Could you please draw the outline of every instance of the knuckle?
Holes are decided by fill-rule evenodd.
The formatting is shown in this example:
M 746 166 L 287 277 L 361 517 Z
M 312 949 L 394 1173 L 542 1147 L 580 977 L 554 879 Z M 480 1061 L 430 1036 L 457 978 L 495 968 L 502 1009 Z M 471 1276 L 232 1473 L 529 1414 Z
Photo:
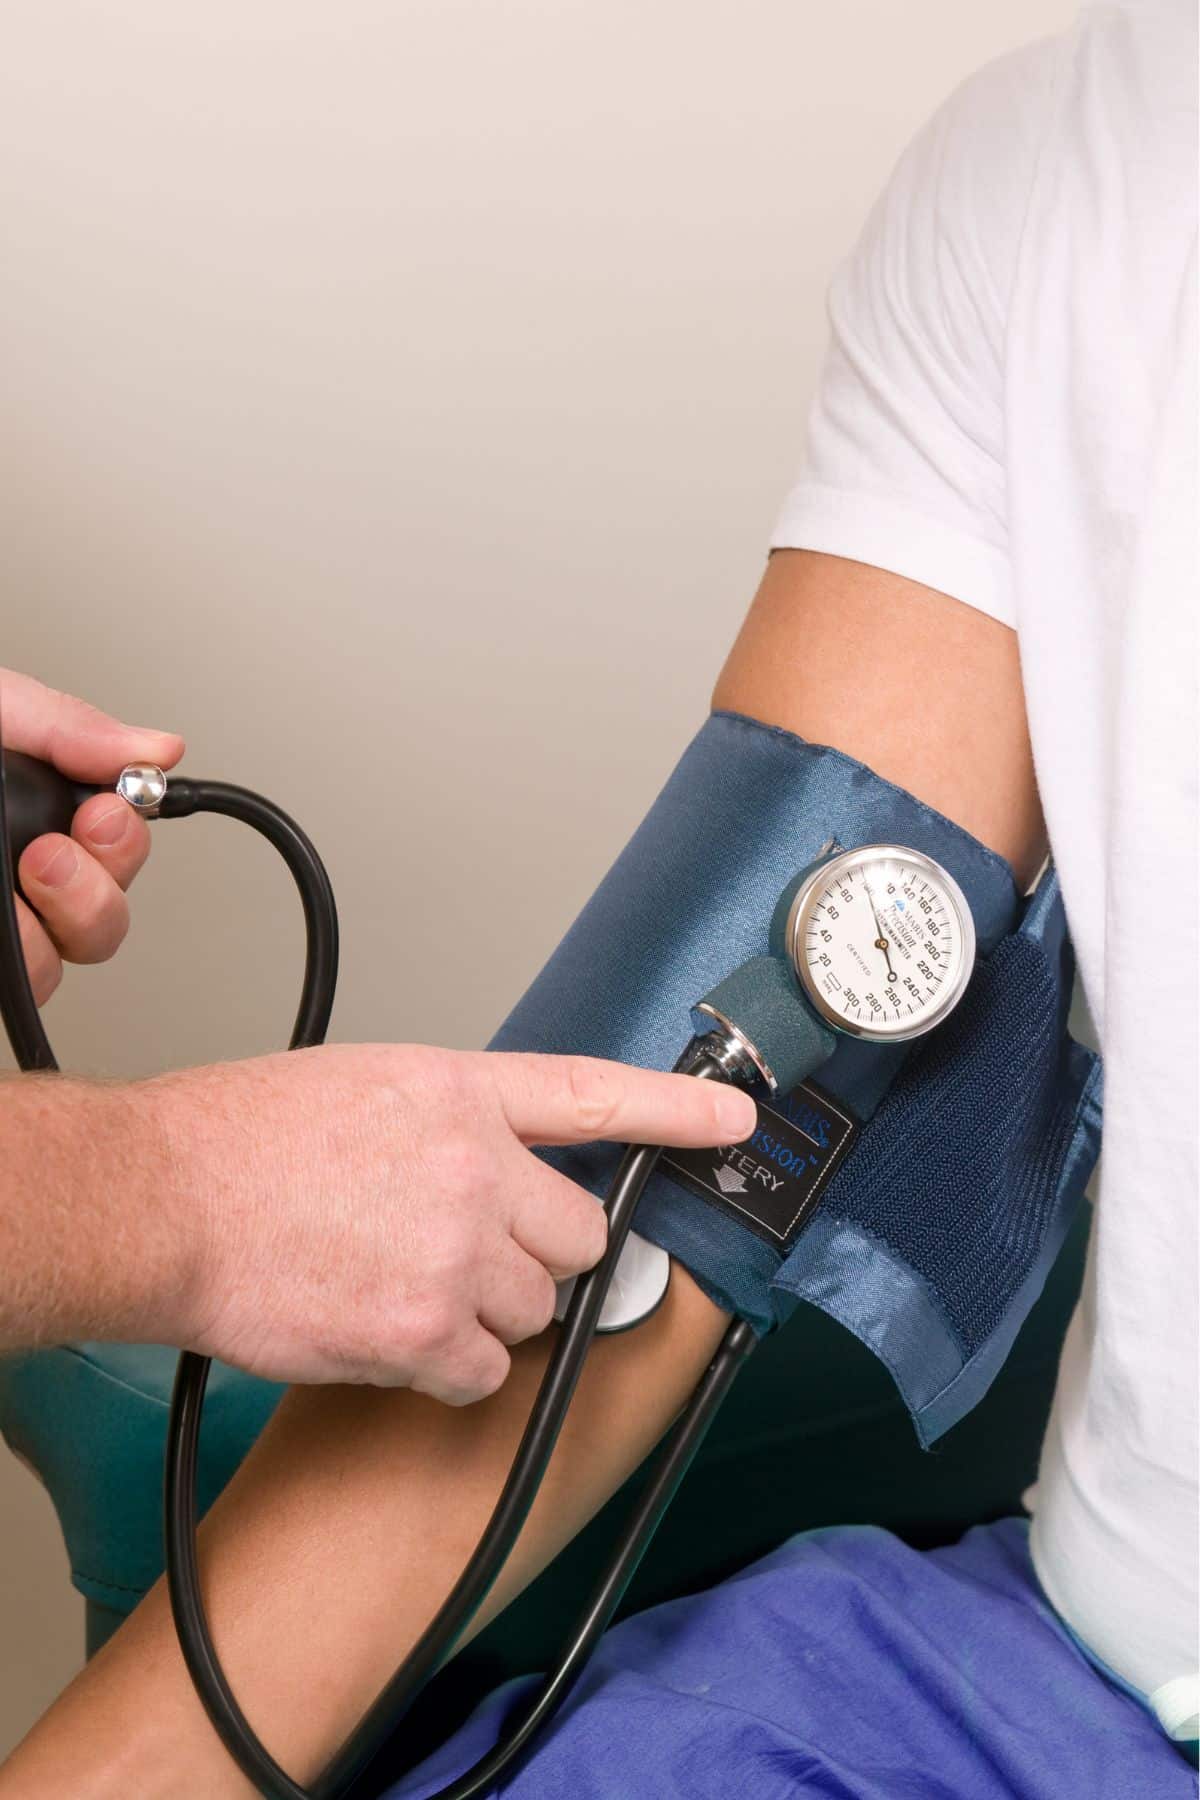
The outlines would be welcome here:
M 120 882 L 123 887 L 127 887 L 137 878 L 149 859 L 152 845 L 149 829 L 144 820 L 135 820 L 133 829 L 130 833 L 130 847 L 124 851 L 121 860 Z
M 506 1348 L 495 1339 L 489 1339 L 489 1351 L 482 1357 L 471 1373 L 470 1386 L 473 1398 L 484 1399 L 497 1392 L 506 1380 L 511 1367 L 511 1358 Z
M 452 1132 L 445 1138 L 438 1153 L 439 1173 L 442 1181 L 449 1190 L 458 1196 L 474 1196 L 488 1189 L 491 1184 L 491 1163 L 481 1142 L 467 1131 Z
M 487 1258 L 493 1233 L 465 1206 L 456 1203 L 454 1195 L 446 1196 L 436 1219 L 429 1221 L 410 1242 L 418 1254 L 424 1304 L 459 1315 L 466 1297 L 474 1288 L 473 1278 Z
M 576 1275 L 592 1268 L 598 1263 L 604 1254 L 607 1243 L 607 1219 L 601 1207 L 591 1203 L 586 1216 L 581 1216 L 573 1232 L 564 1266 L 564 1274 Z
M 411 1384 L 416 1391 L 423 1393 L 443 1405 L 455 1408 L 461 1408 L 470 1404 L 479 1396 L 472 1390 L 452 1381 L 436 1379 L 425 1381 L 415 1381 Z
M 435 1370 L 421 1370 L 411 1382 L 412 1387 L 450 1406 L 464 1407 L 486 1398 L 498 1391 L 507 1378 L 511 1364 L 509 1354 L 497 1340 L 489 1337 L 486 1346 L 447 1361 Z
M 538 1286 L 538 1290 L 531 1305 L 531 1335 L 538 1335 L 548 1328 L 554 1317 L 557 1301 L 557 1289 L 554 1281 L 547 1271 Z
M 47 729 L 47 744 L 50 760 L 54 760 L 55 752 L 61 744 L 66 716 L 70 713 L 73 704 L 82 705 L 86 703 L 74 701 L 74 697 L 47 684 L 43 690 L 42 700 L 48 722 Z
M 362 1074 L 394 1098 L 432 1108 L 440 1101 L 447 1086 L 446 1053 L 434 1047 L 405 1043 L 382 1043 L 366 1042 L 347 1047 Z
M 408 1059 L 409 1072 L 418 1079 L 425 1094 L 450 1104 L 460 1095 L 464 1085 L 458 1059 L 450 1052 L 439 1048 L 422 1046 L 410 1048 Z
M 112 725 L 111 718 L 92 703 L 58 689 L 46 688 L 44 698 L 48 718 L 47 745 L 49 759 L 56 762 L 72 736 L 98 734 L 107 731 Z
M 46 1003 L 56 992 L 63 978 L 63 967 L 61 958 L 47 945 L 38 951 L 31 969 L 30 980 L 36 1003 L 40 1006 Z
M 569 1227 L 570 1273 L 577 1273 L 594 1265 L 602 1256 L 607 1245 L 608 1221 L 603 1206 L 590 1196 L 568 1183 L 563 1194 L 563 1209 L 566 1223 Z
M 398 1349 L 419 1362 L 429 1362 L 441 1359 L 450 1351 L 456 1336 L 456 1321 L 449 1305 L 427 1302 L 406 1309 L 399 1320 L 396 1333 Z
M 604 1138 L 611 1129 L 618 1114 L 619 1098 L 611 1072 L 587 1058 L 573 1057 L 568 1060 L 567 1077 L 573 1108 L 580 1128 L 596 1138 Z
M 129 926 L 129 912 L 123 897 L 106 878 L 101 882 L 97 882 L 73 910 L 71 951 L 78 961 L 95 962 L 106 960 L 116 952 L 127 934 Z
M 583 1266 L 591 1267 L 603 1257 L 608 1244 L 608 1218 L 602 1206 L 594 1202 L 585 1202 L 586 1214 L 582 1229 L 582 1234 L 588 1260 Z
M 25 907 L 21 906 L 18 916 L 20 934 L 28 978 L 37 1004 L 44 1004 L 58 988 L 62 978 L 63 971 L 61 958 L 47 934 Z

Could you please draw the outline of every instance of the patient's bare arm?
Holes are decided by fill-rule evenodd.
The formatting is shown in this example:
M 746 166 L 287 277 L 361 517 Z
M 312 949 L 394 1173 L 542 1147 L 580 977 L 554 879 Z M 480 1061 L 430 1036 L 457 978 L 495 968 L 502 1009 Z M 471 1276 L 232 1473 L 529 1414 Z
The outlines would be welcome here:
M 1026 717 L 1016 633 L 987 615 L 925 587 L 865 564 L 803 551 L 776 551 L 714 693 L 714 704 L 786 727 L 813 742 L 834 745 L 945 814 L 1010 861 L 1023 888 L 1036 874 L 1047 848 Z
M 458 1411 L 409 1392 L 338 1388 L 294 1389 L 203 1528 L 203 1569 L 217 1644 L 248 1714 L 275 1755 L 303 1781 L 325 1762 L 419 1635 L 474 1547 L 505 1474 L 544 1366 L 548 1338 L 515 1349 L 511 1376 L 498 1394 Z M 716 703 L 843 749 L 949 815 L 1010 859 L 1022 881 L 1032 878 L 1044 854 L 1044 835 L 1025 721 L 1015 634 L 954 600 L 867 566 L 801 552 L 776 554 L 716 692 Z M 160 1584 L 0 1771 L 0 1800 L 87 1800 L 246 1796 L 251 1790 L 226 1758 L 189 1687 Z M 637 1331 L 596 1343 L 537 1506 L 488 1609 L 503 1607 L 592 1515 L 651 1447 L 686 1398 L 727 1322 L 678 1269 L 663 1309 Z

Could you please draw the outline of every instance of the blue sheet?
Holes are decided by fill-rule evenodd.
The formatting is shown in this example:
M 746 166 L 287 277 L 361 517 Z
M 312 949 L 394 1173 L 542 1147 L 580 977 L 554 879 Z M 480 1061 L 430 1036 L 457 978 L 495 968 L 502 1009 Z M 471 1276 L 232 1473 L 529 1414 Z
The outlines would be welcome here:
M 729 1800 L 729 1795 L 778 1800 L 800 1794 L 834 1800 L 1196 1800 L 1196 1778 L 1145 1707 L 1094 1669 L 1043 1598 L 1029 1561 L 1026 1522 L 1012 1519 L 972 1530 L 955 1546 L 919 1554 L 877 1527 L 846 1527 L 807 1532 L 716 1589 L 633 1616 L 608 1634 L 575 1696 L 526 1765 L 498 1790 L 511 1800 Z M 530 1684 L 522 1680 L 490 1696 L 449 1744 L 389 1792 L 389 1800 L 422 1800 L 482 1755 Z

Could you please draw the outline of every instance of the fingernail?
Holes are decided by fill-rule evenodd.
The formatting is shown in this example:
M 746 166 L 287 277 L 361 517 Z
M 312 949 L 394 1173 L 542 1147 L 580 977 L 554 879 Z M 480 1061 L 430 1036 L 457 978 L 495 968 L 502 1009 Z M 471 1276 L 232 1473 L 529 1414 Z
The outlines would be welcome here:
M 36 879 L 43 885 L 53 888 L 65 887 L 73 878 L 78 868 L 78 853 L 74 845 L 65 840 L 59 846 L 44 867 L 36 873 Z
M 727 1135 L 730 1142 L 739 1142 L 751 1135 L 757 1123 L 757 1107 L 750 1096 L 739 1091 L 730 1090 L 720 1094 L 717 1103 L 717 1119 L 720 1127 Z
M 86 835 L 90 841 L 101 847 L 110 847 L 116 844 L 126 831 L 131 811 L 123 799 L 94 820 L 89 826 Z

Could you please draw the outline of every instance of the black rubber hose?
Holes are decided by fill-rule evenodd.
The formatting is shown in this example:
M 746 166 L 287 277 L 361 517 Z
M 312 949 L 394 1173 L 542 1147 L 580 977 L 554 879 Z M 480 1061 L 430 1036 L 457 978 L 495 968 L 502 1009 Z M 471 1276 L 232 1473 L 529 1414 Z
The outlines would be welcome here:
M 454 1782 L 440 1790 L 433 1800 L 480 1800 L 502 1776 L 511 1774 L 527 1754 L 534 1740 L 565 1703 L 603 1635 L 714 1418 L 744 1362 L 758 1342 L 752 1327 L 740 1318 L 729 1325 L 715 1356 L 664 1442 L 633 1513 L 618 1542 L 618 1552 L 600 1578 L 553 1670 L 543 1681 L 517 1723 L 507 1730 L 503 1740 Z
M 339 939 L 336 906 L 329 878 L 315 847 L 298 825 L 280 808 L 250 790 L 222 782 L 170 778 L 159 816 L 166 820 L 205 813 L 229 817 L 250 826 L 271 843 L 287 865 L 299 893 L 305 922 L 306 956 L 301 995 L 289 1043 L 291 1049 L 312 1047 L 323 1043 L 331 1015 L 337 980 Z
M 5 749 L 2 757 L 5 772 L 7 836 L 14 865 L 18 864 L 24 851 L 35 838 L 47 833 L 70 835 L 74 814 L 87 799 L 105 790 L 105 785 L 73 781 L 48 763 L 21 752 Z
M 605 1253 L 598 1265 L 577 1283 L 503 1489 L 477 1547 L 450 1594 L 399 1669 L 313 1786 L 311 1800 L 341 1800 L 386 1744 L 421 1689 L 444 1662 L 485 1599 L 514 1546 L 536 1496 L 576 1388 L 605 1297 L 640 1200 L 662 1152 L 660 1147 L 628 1147 L 614 1176 L 605 1203 L 609 1234 Z M 690 1047 L 683 1060 L 691 1074 L 704 1078 L 725 1079 L 717 1064 L 692 1054 Z
M 656 1147 L 638 1147 L 625 1152 L 605 1201 L 610 1230 L 605 1256 L 577 1286 L 502 1494 L 467 1568 L 410 1655 L 310 1791 L 299 1785 L 274 1761 L 245 1718 L 220 1666 L 204 1610 L 198 1562 L 196 1484 L 202 1410 L 211 1360 L 188 1352 L 180 1357 L 169 1420 L 164 1501 L 168 1588 L 180 1644 L 195 1687 L 226 1749 L 267 1800 L 339 1800 L 367 1769 L 427 1680 L 445 1659 L 482 1603 L 515 1543 L 541 1482 L 578 1381 L 605 1297 L 642 1193 L 662 1152 Z M 667 1437 L 639 1503 L 563 1654 L 514 1732 L 436 1800 L 472 1800 L 524 1754 L 536 1733 L 563 1703 L 607 1624 L 729 1385 L 755 1340 L 748 1325 L 733 1323 L 708 1371 Z M 306 966 L 291 1048 L 311 1047 L 323 1041 L 332 1008 L 339 957 L 336 909 L 326 871 L 309 839 L 281 809 L 248 790 L 220 782 L 172 779 L 161 809 L 164 818 L 211 812 L 247 823 L 272 843 L 286 862 L 300 892 L 306 927 Z M 0 1013 L 20 1068 L 30 1072 L 57 1068 L 31 989 L 21 947 L 15 900 L 15 860 L 8 832 L 4 767 L 0 757 Z M 702 1079 L 725 1079 L 719 1066 L 693 1045 L 677 1065 Z
M 263 1793 L 287 1796 L 287 1800 L 310 1800 L 273 1759 L 248 1724 L 226 1679 L 213 1643 L 202 1600 L 197 1545 L 197 1475 L 202 1409 L 212 1359 L 184 1351 L 177 1368 L 168 1425 L 164 1488 L 164 1528 L 168 1589 L 177 1633 L 188 1670 L 210 1719 L 232 1757 Z M 335 995 L 338 960 L 338 924 L 333 891 L 321 860 L 310 840 L 282 810 L 249 790 L 219 782 L 173 779 L 169 784 L 160 815 L 167 819 L 205 812 L 233 818 L 254 828 L 280 852 L 294 879 L 302 902 L 306 933 L 306 960 L 301 996 L 289 1048 L 310 1048 L 324 1041 Z
M 20 852 L 38 831 L 30 832 L 30 820 L 13 819 L 23 841 L 15 846 L 10 833 L 8 794 L 8 767 L 15 753 L 0 754 L 0 1016 L 19 1068 L 26 1073 L 56 1070 L 58 1066 L 46 1034 L 28 976 L 22 946 L 16 904 L 16 865 Z M 57 813 L 52 811 L 44 830 L 57 829 Z
M 196 1538 L 195 1482 L 200 1420 L 208 1364 L 203 1358 L 183 1357 L 172 1404 L 166 1507 L 168 1577 L 177 1631 L 194 1684 L 226 1748 L 267 1800 L 341 1800 L 365 1773 L 398 1726 L 417 1694 L 445 1659 L 481 1605 L 516 1542 L 540 1484 L 582 1370 L 603 1300 L 640 1197 L 662 1151 L 654 1146 L 626 1150 L 606 1199 L 610 1239 L 600 1265 L 578 1282 L 504 1488 L 472 1558 L 434 1620 L 333 1760 L 308 1789 L 295 1782 L 261 1744 L 233 1695 L 213 1646 L 201 1595 Z M 562 1703 L 600 1630 L 604 1605 L 615 1606 L 666 1504 L 665 1498 L 650 1517 L 640 1507 L 629 1532 L 619 1540 L 612 1567 L 567 1651 L 566 1667 L 551 1673 L 546 1718 Z M 683 1421 L 692 1421 L 649 1498 L 672 1491 L 703 1435 L 693 1427 L 712 1416 L 703 1404 L 686 1410 Z M 700 1078 L 724 1079 L 723 1071 L 706 1057 L 689 1052 L 680 1064 Z M 510 1755 L 522 1755 L 542 1718 L 520 1731 Z M 489 1758 L 489 1768 L 505 1767 L 511 1750 L 506 1741 Z M 711 1402 L 714 1409 L 725 1387 L 719 1384 Z M 743 1339 L 737 1326 L 730 1328 L 737 1346 Z
M 164 1506 L 169 1590 L 181 1646 L 194 1682 L 218 1733 L 252 1780 L 271 1759 L 243 1719 L 220 1668 L 204 1616 L 196 1552 L 196 1475 L 202 1406 L 211 1360 L 184 1352 L 178 1366 L 168 1431 Z M 306 962 L 302 992 L 291 1041 L 292 1048 L 319 1044 L 327 1030 L 336 984 L 338 952 L 337 915 L 330 882 L 314 846 L 287 815 L 255 793 L 228 784 L 180 779 L 170 782 L 160 816 L 181 817 L 202 810 L 246 822 L 264 835 L 283 856 L 300 892 L 306 924 Z M 0 755 L 0 1015 L 19 1067 L 29 1073 L 58 1069 L 31 987 L 23 953 L 16 907 L 16 852 L 9 828 L 8 773 L 20 779 L 21 802 L 11 823 L 23 847 L 34 836 L 70 825 L 61 815 L 63 780 L 50 770 L 42 780 L 30 760 L 8 751 Z M 310 1798 L 279 1769 L 280 1791 L 295 1800 Z

